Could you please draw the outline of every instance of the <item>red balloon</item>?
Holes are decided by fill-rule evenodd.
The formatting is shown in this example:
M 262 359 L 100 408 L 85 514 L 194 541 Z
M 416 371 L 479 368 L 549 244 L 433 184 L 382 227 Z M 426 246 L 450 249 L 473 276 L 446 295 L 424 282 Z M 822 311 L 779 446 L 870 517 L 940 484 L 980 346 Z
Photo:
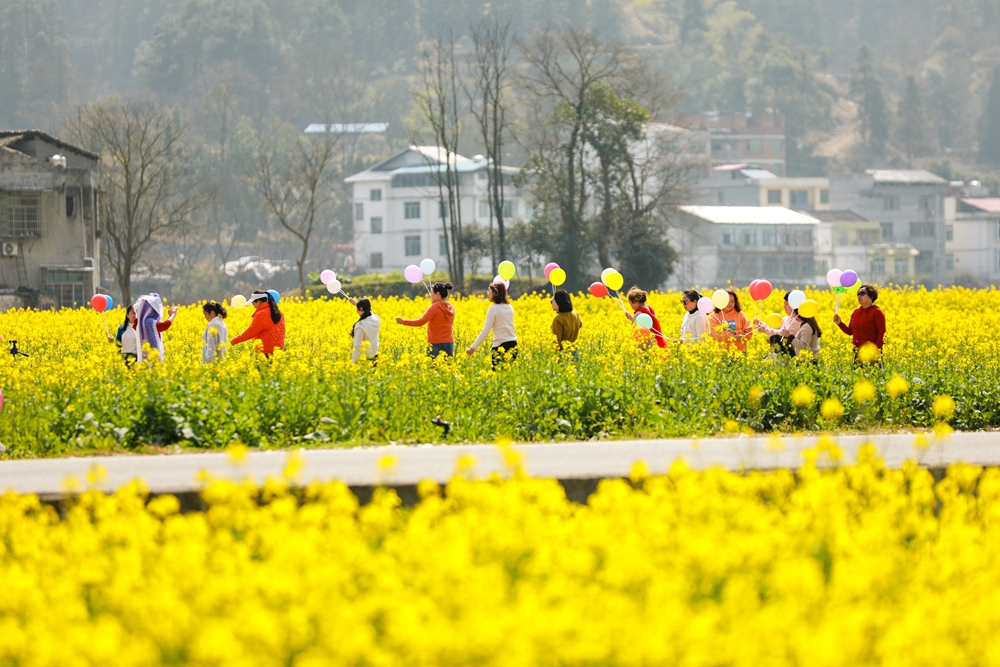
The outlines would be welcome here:
M 770 282 L 766 280 L 760 280 L 757 284 L 757 295 L 755 300 L 763 300 L 769 297 L 772 292 L 772 286 Z
M 589 290 L 591 295 L 598 298 L 603 298 L 609 294 L 608 289 L 602 282 L 595 282 L 591 284 Z
M 750 284 L 748 288 L 749 293 L 752 299 L 756 301 L 756 290 L 758 283 L 759 285 L 760 280 L 753 280 Z
M 107 299 L 102 295 L 98 294 L 93 296 L 90 303 L 93 308 L 96 312 L 104 312 L 107 308 L 108 304 Z
M 633 330 L 633 336 L 636 341 L 640 343 L 647 341 L 652 334 L 651 330 L 647 328 L 643 327 L 639 327 Z

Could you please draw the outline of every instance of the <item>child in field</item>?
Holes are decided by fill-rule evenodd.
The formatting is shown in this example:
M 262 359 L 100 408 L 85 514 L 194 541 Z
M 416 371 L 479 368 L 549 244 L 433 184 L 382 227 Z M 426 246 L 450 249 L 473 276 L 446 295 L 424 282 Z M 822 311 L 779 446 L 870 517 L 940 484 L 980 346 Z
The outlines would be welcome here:
M 698 342 L 709 332 L 708 317 L 698 309 L 697 305 L 701 295 L 695 290 L 688 290 L 682 293 L 681 303 L 685 310 L 680 331 L 680 338 L 682 342 Z
M 401 325 L 417 327 L 427 324 L 428 355 L 435 359 L 442 352 L 450 357 L 454 356 L 453 324 L 455 315 L 455 310 L 452 304 L 447 301 L 452 284 L 437 282 L 432 286 L 431 305 L 419 319 L 411 320 L 397 317 L 396 322 Z
M 267 291 L 256 290 L 251 295 L 247 303 L 255 303 L 255 309 L 251 324 L 244 332 L 231 341 L 231 346 L 250 340 L 256 340 L 260 343 L 255 347 L 266 356 L 271 356 L 276 349 L 283 350 L 285 341 L 285 320 L 272 295 Z
M 350 302 L 355 305 L 359 318 L 351 330 L 351 335 L 353 342 L 352 362 L 357 363 L 362 353 L 362 347 L 364 343 L 368 343 L 366 354 L 367 360 L 377 363 L 379 347 L 380 318 L 372 312 L 371 300 L 364 298 L 357 300 L 351 298 Z
M 465 352 L 471 356 L 492 332 L 493 336 L 491 360 L 494 369 L 506 361 L 514 361 L 517 356 L 517 337 L 514 326 L 514 312 L 507 293 L 506 287 L 503 283 L 495 282 L 488 287 L 487 296 L 492 303 L 488 309 L 483 328 L 474 342 Z
M 628 301 L 634 312 L 632 316 L 626 315 L 634 322 L 637 315 L 644 313 L 651 317 L 653 325 L 651 329 L 657 345 L 661 348 L 666 348 L 666 341 L 662 333 L 661 325 L 652 308 L 646 304 L 648 293 L 634 285 L 627 294 Z
M 208 324 L 203 334 L 202 364 L 206 364 L 224 358 L 226 353 L 226 344 L 228 340 L 228 330 L 224 320 L 227 315 L 227 309 L 217 302 L 212 301 L 203 305 L 203 313 Z
M 724 343 L 727 349 L 731 349 L 734 345 L 741 352 L 746 353 L 746 341 L 752 337 L 753 330 L 747 317 L 743 314 L 737 294 L 731 289 L 725 290 L 729 295 L 729 301 L 724 309 L 715 308 L 712 316 L 709 321 L 709 325 L 712 337 L 719 343 Z
M 572 301 L 569 293 L 564 290 L 557 290 L 551 301 L 552 308 L 558 313 L 553 320 L 551 330 L 556 337 L 556 349 L 562 352 L 565 343 L 576 344 L 582 324 L 580 316 L 573 308 Z M 579 359 L 579 354 L 576 349 L 572 349 L 572 355 L 575 359 Z

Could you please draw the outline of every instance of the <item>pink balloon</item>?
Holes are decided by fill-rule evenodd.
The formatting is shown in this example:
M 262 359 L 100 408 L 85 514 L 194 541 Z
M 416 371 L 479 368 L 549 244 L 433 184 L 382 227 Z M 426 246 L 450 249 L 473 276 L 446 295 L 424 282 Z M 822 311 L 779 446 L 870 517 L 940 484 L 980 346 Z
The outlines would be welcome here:
M 102 295 L 98 294 L 93 296 L 90 303 L 94 310 L 99 313 L 104 312 L 107 308 L 108 304 L 107 299 Z
M 609 294 L 607 287 L 603 283 L 598 281 L 591 284 L 589 291 L 592 296 L 599 298 L 603 298 Z
M 558 264 L 554 262 L 550 262 L 543 269 L 545 277 L 548 281 L 549 275 L 551 271 L 557 268 L 562 268 Z
M 757 294 L 754 300 L 764 300 L 768 298 L 772 292 L 773 288 L 770 282 L 766 280 L 759 280 L 756 286 L 756 290 Z
M 697 303 L 697 308 L 700 313 L 707 315 L 714 310 L 714 304 L 709 296 L 705 296 L 701 297 Z
M 321 272 L 320 276 L 320 280 L 323 285 L 327 284 L 331 281 L 337 277 L 334 271 L 328 269 Z
M 404 278 L 413 285 L 423 281 L 423 273 L 418 265 L 408 265 L 404 271 Z
M 510 286 L 510 282 L 499 275 L 496 275 L 493 280 L 491 284 L 499 283 L 504 285 L 507 290 Z

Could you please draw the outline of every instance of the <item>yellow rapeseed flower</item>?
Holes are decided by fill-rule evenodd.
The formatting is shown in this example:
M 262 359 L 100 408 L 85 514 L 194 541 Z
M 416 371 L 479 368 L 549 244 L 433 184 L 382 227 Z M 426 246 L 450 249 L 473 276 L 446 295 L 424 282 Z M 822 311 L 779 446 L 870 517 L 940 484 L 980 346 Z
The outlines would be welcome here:
M 936 396 L 933 403 L 933 411 L 936 418 L 940 420 L 948 420 L 952 418 L 954 414 L 956 406 L 954 401 L 951 396 L 945 395 Z
M 836 397 L 829 397 L 822 402 L 820 409 L 820 413 L 823 417 L 823 418 L 831 421 L 836 420 L 843 416 L 844 412 L 844 408 L 841 402 Z
M 856 382 L 853 387 L 852 397 L 854 402 L 860 405 L 861 404 L 868 402 L 875 398 L 876 393 L 876 389 L 873 383 L 866 379 L 863 379 Z
M 901 375 L 895 374 L 887 383 L 886 388 L 889 395 L 893 398 L 897 398 L 907 392 L 909 388 L 908 382 Z
M 805 407 L 811 405 L 815 398 L 815 394 L 811 388 L 803 384 L 799 384 L 791 393 L 791 399 L 793 404 L 798 407 Z

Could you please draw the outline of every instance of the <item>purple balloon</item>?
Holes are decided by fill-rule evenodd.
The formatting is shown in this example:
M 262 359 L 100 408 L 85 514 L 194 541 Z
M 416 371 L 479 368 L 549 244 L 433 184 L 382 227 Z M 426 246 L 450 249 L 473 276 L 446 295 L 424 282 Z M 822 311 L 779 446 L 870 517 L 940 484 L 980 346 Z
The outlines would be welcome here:
M 858 280 L 858 274 L 853 270 L 847 270 L 842 273 L 840 278 L 840 282 L 841 286 L 846 287 L 850 287 L 854 285 Z
M 423 281 L 423 273 L 419 266 L 415 265 L 408 265 L 404 271 L 404 277 L 409 283 L 415 284 Z

